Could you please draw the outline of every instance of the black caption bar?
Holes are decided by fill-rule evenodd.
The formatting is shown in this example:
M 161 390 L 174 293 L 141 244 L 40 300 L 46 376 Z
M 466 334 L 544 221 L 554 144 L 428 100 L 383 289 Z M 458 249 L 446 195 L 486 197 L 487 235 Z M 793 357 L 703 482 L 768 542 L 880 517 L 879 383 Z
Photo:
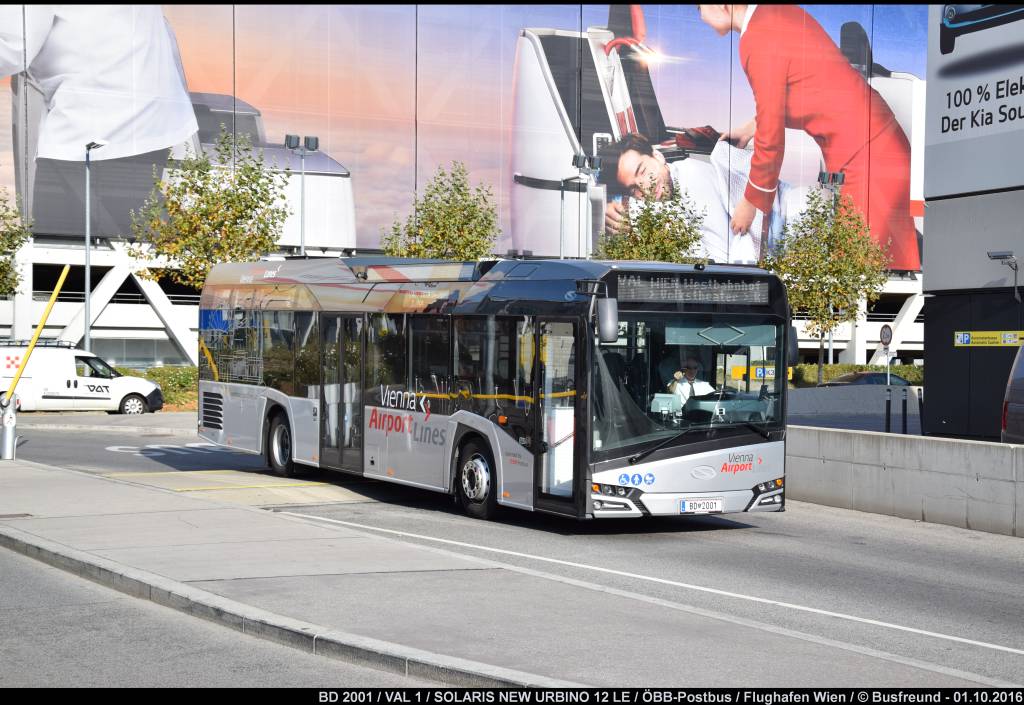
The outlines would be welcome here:
M 759 688 L 734 689 L 724 688 L 529 689 L 446 688 L 445 687 L 411 689 L 355 689 L 321 690 L 316 692 L 315 702 L 332 705 L 470 705 L 479 703 L 505 705 L 659 705 L 694 704 L 769 705 L 808 704 L 838 705 L 889 704 L 928 705 L 938 703 L 957 705 L 991 704 L 1024 705 L 1024 688 L 1008 688 L 964 689 L 950 688 L 923 689 Z

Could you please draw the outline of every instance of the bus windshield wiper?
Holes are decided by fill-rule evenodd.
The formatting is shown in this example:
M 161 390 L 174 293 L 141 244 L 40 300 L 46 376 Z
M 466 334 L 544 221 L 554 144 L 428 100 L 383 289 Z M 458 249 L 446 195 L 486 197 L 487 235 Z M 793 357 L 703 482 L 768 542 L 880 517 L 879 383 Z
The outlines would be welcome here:
M 700 430 L 712 430 L 714 427 L 710 425 L 697 425 L 689 427 L 653 446 L 632 456 L 628 460 L 629 464 L 632 465 L 656 451 L 670 444 L 674 441 L 693 431 Z

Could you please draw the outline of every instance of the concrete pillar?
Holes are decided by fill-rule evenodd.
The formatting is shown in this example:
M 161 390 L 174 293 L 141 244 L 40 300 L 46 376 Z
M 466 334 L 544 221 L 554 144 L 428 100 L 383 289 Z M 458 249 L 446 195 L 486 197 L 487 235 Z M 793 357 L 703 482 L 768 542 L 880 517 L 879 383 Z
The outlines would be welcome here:
M 863 324 L 866 320 L 867 306 L 866 299 L 861 299 L 858 303 L 858 312 L 856 321 L 850 325 L 850 335 L 846 346 L 839 354 L 837 362 L 847 364 L 860 364 L 866 359 L 867 342 Z
M 31 237 L 19 250 L 15 256 L 15 265 L 20 276 L 20 283 L 18 289 L 13 298 L 13 314 L 12 337 L 18 340 L 26 340 L 31 338 L 36 323 L 33 319 L 33 308 L 32 293 L 34 286 L 33 278 L 34 244 Z

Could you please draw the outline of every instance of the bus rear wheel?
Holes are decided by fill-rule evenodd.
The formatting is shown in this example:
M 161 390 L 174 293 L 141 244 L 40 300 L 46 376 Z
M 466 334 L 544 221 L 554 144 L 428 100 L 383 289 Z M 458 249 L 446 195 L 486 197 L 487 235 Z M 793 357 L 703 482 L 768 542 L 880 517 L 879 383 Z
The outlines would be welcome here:
M 275 473 L 284 477 L 292 477 L 296 475 L 293 459 L 293 444 L 291 430 L 286 416 L 282 413 L 274 416 L 271 422 L 267 444 L 267 455 L 270 466 Z
M 473 438 L 464 444 L 459 455 L 456 483 L 456 491 L 463 510 L 470 516 L 481 519 L 491 519 L 497 512 L 497 480 L 494 470 L 494 463 L 489 449 L 485 443 Z

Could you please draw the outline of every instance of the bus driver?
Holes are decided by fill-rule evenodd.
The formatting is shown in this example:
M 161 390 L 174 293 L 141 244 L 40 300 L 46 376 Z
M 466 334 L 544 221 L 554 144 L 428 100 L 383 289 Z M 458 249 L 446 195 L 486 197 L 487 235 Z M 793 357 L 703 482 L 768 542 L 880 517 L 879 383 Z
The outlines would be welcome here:
M 697 379 L 696 374 L 699 368 L 699 362 L 692 356 L 686 358 L 685 371 L 675 371 L 674 379 L 669 385 L 669 390 L 678 396 L 683 406 L 692 397 L 714 393 L 714 387 L 705 381 Z

